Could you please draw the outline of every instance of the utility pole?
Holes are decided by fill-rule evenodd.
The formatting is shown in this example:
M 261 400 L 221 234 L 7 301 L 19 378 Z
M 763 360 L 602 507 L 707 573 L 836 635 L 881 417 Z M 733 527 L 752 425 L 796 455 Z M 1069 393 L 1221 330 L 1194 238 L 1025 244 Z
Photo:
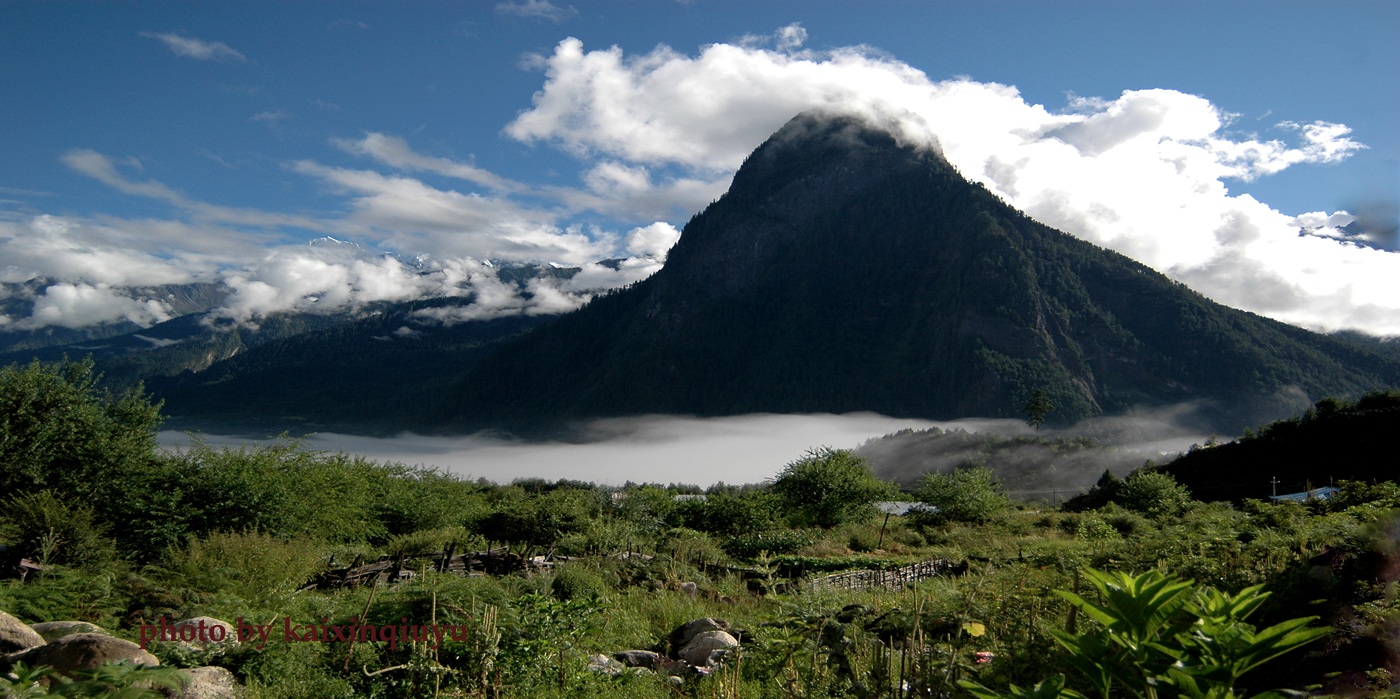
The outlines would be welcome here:
M 1272 489 L 1272 495 L 1277 497 L 1277 485 L 1278 481 L 1276 477 L 1271 477 Z

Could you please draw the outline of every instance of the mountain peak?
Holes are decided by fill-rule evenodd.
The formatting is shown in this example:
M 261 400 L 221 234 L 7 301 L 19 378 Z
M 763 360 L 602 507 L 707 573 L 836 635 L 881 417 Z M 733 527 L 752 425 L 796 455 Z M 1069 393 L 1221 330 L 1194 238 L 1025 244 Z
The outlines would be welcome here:
M 754 412 L 877 412 L 897 416 L 943 419 L 973 416 L 1015 417 L 1035 389 L 1047 391 L 1061 422 L 1134 407 L 1206 398 L 1233 411 L 1215 424 L 1218 429 L 1261 421 L 1326 394 L 1349 394 L 1400 382 L 1400 364 L 1300 329 L 1218 305 L 1139 263 L 1035 222 L 979 185 L 965 180 L 940 155 L 934 142 L 902 142 L 897 128 L 883 128 L 858 117 L 806 112 L 789 121 L 746 159 L 727 193 L 690 221 L 658 274 L 534 331 L 477 367 L 460 385 L 456 400 L 443 407 L 455 427 L 539 427 L 573 419 L 653 413 L 720 415 Z
M 666 295 L 679 286 L 686 295 L 712 297 L 736 293 L 748 287 L 773 260 L 791 246 L 801 243 L 819 221 L 839 216 L 848 202 L 894 181 L 934 171 L 952 174 L 953 168 L 930 146 L 902 145 L 890 131 L 874 126 L 860 117 L 811 110 L 794 117 L 755 150 L 736 173 L 729 191 L 714 205 L 694 218 L 669 254 L 666 266 L 656 276 L 654 296 Z

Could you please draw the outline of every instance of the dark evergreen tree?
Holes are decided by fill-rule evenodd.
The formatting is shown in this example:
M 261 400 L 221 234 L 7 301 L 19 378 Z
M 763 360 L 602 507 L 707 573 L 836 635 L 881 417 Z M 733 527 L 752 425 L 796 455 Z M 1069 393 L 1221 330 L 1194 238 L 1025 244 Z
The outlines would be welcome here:
M 1027 415 L 1026 423 L 1038 430 L 1048 415 L 1055 407 L 1044 390 L 1035 388 L 1029 401 L 1021 410 Z

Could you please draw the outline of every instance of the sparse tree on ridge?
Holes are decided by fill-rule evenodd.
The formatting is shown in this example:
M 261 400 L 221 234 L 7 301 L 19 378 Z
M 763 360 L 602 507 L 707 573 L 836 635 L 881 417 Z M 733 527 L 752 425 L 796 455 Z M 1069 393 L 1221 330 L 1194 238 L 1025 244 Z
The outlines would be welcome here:
M 1027 414 L 1026 423 L 1038 431 L 1040 426 L 1045 420 L 1048 415 L 1055 407 L 1044 390 L 1035 388 L 1028 403 L 1021 410 Z

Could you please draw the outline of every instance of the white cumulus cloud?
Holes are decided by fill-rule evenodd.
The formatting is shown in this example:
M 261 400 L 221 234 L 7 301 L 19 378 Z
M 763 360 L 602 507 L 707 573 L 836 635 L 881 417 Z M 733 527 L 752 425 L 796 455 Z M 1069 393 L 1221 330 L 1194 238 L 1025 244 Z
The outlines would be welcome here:
M 125 320 L 144 326 L 170 319 L 170 308 L 162 302 L 154 299 L 139 301 L 104 284 L 97 285 L 60 283 L 48 286 L 36 299 L 31 317 L 22 320 L 15 324 L 18 328 L 28 329 L 52 325 L 74 328 L 108 322 Z
M 507 179 L 467 161 L 416 152 L 403 137 L 377 132 L 331 142 L 343 151 L 368 159 L 367 169 L 326 166 L 308 159 L 287 164 L 288 169 L 321 182 L 343 205 L 324 214 L 288 214 L 207 204 L 140 172 L 140 162 L 76 147 L 61 156 L 67 167 L 129 195 L 164 202 L 175 212 L 169 219 L 16 215 L 0 221 L 0 282 L 46 278 L 55 290 L 30 319 L 10 318 L 10 323 L 72 323 L 127 319 L 148 323 L 163 312 L 135 291 L 142 285 L 222 280 L 232 291 L 224 316 L 248 323 L 272 311 L 349 309 L 365 303 L 442 296 L 472 297 L 468 306 L 425 310 L 420 320 L 445 322 L 576 308 L 600 290 L 636 282 L 659 269 L 679 234 L 674 225 L 722 195 L 745 156 L 792 116 L 814 108 L 860 115 L 893 131 L 903 142 L 935 146 L 963 173 L 1041 221 L 1149 264 L 1221 302 L 1318 329 L 1353 328 L 1400 335 L 1400 300 L 1392 292 L 1400 258 L 1385 249 L 1395 232 L 1339 211 L 1291 216 L 1228 187 L 1300 165 L 1338 162 L 1363 147 L 1341 123 L 1280 123 L 1259 136 L 1230 132 L 1231 117 L 1202 97 L 1171 90 L 1136 90 L 1109 97 L 1073 97 L 1062 112 L 1027 102 L 1014 87 L 964 78 L 938 81 L 894 58 L 863 47 L 809 51 L 806 29 L 793 23 L 769 35 L 710 45 L 690 56 L 664 46 L 636 55 L 615 47 L 591 51 L 573 37 L 530 62 L 544 70 L 543 88 L 503 132 L 518 141 L 561 148 L 581 162 L 577 183 L 539 185 Z M 525 287 L 500 281 L 487 260 L 581 267 L 570 280 L 535 280 Z M 223 44 L 170 34 L 149 34 L 182 56 L 240 62 L 246 57 Z M 540 0 L 498 4 L 498 13 L 562 21 L 575 11 Z M 363 249 L 286 245 L 309 232 L 356 241 Z M 636 227 L 624 234 L 578 224 L 587 211 Z M 453 189 L 432 178 L 460 180 Z
M 1216 301 L 1318 329 L 1357 328 L 1385 334 L 1400 334 L 1400 301 L 1391 290 L 1400 273 L 1400 257 L 1383 251 L 1342 244 L 1316 236 L 1299 237 L 1299 221 L 1247 195 L 1230 194 L 1229 180 L 1252 180 L 1298 164 L 1338 162 L 1363 147 L 1344 125 L 1323 122 L 1278 125 L 1279 138 L 1267 140 L 1227 133 L 1228 116 L 1204 98 L 1171 90 L 1126 91 L 1115 98 L 1076 98 L 1064 114 L 1025 101 L 1014 87 L 965 79 L 936 81 L 907 64 L 857 46 L 824 52 L 792 51 L 798 33 L 784 28 L 771 50 L 752 43 L 709 45 L 692 57 L 662 46 L 646 54 L 627 55 L 618 47 L 587 51 L 578 39 L 562 40 L 550 56 L 535 59 L 547 76 L 531 107 L 508 125 L 505 133 L 521 141 L 552 143 L 594 164 L 586 179 L 591 192 L 643 188 L 651 168 L 680 168 L 701 179 L 716 180 L 732 174 L 748 153 L 794 114 L 816 108 L 859 115 L 893 130 L 903 141 L 934 144 L 966 176 L 985 185 L 1038 220 L 1127 255 L 1190 284 Z
M 605 256 L 614 242 L 606 237 L 590 237 L 577 228 L 561 228 L 554 223 L 556 213 L 523 207 L 506 198 L 436 189 L 415 178 L 384 175 L 375 171 L 327 167 L 307 160 L 294 164 L 295 171 L 317 177 L 336 189 L 352 197 L 350 221 L 371 228 L 382 247 L 441 258 L 497 259 L 519 261 L 544 260 L 576 265 Z

